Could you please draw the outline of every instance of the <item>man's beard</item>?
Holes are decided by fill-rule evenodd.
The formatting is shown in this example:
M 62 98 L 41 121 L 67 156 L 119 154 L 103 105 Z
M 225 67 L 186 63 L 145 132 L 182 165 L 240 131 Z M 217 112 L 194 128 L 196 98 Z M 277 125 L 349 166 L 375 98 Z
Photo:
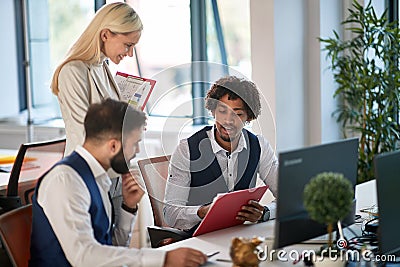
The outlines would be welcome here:
M 120 174 L 124 174 L 129 172 L 129 168 L 126 161 L 123 153 L 123 149 L 121 148 L 119 152 L 112 158 L 111 162 L 111 166 L 114 171 Z
M 227 135 L 222 134 L 222 133 L 217 130 L 217 132 L 222 140 L 226 142 L 232 142 L 237 139 L 237 138 L 239 136 L 235 135 L 230 136 L 229 134 Z M 222 125 L 221 127 L 223 127 Z
M 231 142 L 232 141 L 229 135 L 228 136 L 224 136 L 224 135 L 219 133 L 220 138 L 224 141 L 227 142 Z

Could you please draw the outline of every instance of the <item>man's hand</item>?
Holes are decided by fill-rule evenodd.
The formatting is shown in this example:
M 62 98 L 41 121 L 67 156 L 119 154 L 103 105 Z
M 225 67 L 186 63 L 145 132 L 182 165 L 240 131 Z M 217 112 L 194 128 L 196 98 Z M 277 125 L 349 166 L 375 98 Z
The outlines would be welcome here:
M 252 200 L 250 200 L 247 205 L 243 206 L 241 210 L 238 213 L 236 219 L 244 221 L 249 221 L 254 223 L 258 222 L 261 218 L 263 214 L 264 208 L 259 202 Z
M 144 192 L 137 181 L 140 176 L 139 171 L 137 170 L 131 170 L 130 172 L 122 175 L 122 189 L 123 203 L 130 208 L 135 208 L 141 199 L 144 193 Z
M 208 212 L 211 205 L 212 204 L 207 204 L 209 205 L 204 205 L 199 208 L 197 212 L 197 214 L 202 220 Z
M 164 264 L 164 267 L 196 267 L 203 264 L 207 261 L 207 258 L 205 254 L 204 254 L 200 251 L 194 249 L 188 248 L 180 248 L 170 251 L 167 252 Z

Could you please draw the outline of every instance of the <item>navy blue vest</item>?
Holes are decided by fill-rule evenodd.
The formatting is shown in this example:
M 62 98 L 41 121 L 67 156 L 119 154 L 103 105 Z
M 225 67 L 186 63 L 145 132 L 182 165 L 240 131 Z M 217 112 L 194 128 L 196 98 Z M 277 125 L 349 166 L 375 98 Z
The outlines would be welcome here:
M 32 201 L 33 216 L 31 240 L 31 258 L 29 262 L 29 266 L 51 267 L 56 266 L 71 266 L 66 257 L 42 208 L 37 201 L 38 189 L 42 181 L 46 176 L 46 172 L 38 181 Z M 72 167 L 81 177 L 85 183 L 90 193 L 91 198 L 91 202 L 89 210 L 90 215 L 95 238 L 100 243 L 104 245 L 112 245 L 112 234 L 109 226 L 109 222 L 99 190 L 92 172 L 86 161 L 77 153 L 74 152 L 69 156 L 65 158 L 52 167 L 63 164 Z
M 218 193 L 223 193 L 228 192 L 228 188 L 224 179 L 222 172 L 215 155 L 212 150 L 211 143 L 206 132 L 210 130 L 213 126 L 207 126 L 202 129 L 188 138 L 188 142 L 190 154 L 191 187 L 187 205 L 203 205 L 211 202 Z M 255 186 L 257 171 L 261 150 L 258 138 L 253 134 L 245 129 L 242 130 L 248 147 L 239 152 L 238 157 L 237 177 L 238 181 L 234 188 L 234 191 L 249 188 Z

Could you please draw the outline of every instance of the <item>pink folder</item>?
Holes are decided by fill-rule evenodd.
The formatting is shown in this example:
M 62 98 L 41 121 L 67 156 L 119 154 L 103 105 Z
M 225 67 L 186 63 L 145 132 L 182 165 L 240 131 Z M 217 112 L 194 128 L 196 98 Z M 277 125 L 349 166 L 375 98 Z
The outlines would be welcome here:
M 206 215 L 203 219 L 199 226 L 194 233 L 193 236 L 198 236 L 210 232 L 241 224 L 244 222 L 236 219 L 237 214 L 241 209 L 241 207 L 247 204 L 249 200 L 254 200 L 259 201 L 262 197 L 268 188 L 268 185 L 254 188 L 235 191 L 224 194 L 217 196 Z

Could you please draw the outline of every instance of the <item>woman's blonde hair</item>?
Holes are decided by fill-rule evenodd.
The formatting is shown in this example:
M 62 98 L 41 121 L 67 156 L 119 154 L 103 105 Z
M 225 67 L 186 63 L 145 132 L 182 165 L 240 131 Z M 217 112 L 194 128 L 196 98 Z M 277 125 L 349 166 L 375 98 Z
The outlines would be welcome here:
M 53 75 L 51 85 L 52 92 L 57 96 L 59 92 L 58 83 L 58 76 L 63 66 L 67 63 L 74 60 L 80 60 L 90 64 L 95 63 L 100 63 L 101 59 L 101 50 L 103 43 L 100 34 L 103 29 L 109 29 L 111 32 L 123 34 L 143 30 L 143 25 L 138 15 L 132 7 L 125 3 L 118 2 L 106 5 L 97 11 L 94 17 L 87 27 L 78 39 L 72 46 L 68 52 L 66 57 L 62 63 L 57 67 Z

